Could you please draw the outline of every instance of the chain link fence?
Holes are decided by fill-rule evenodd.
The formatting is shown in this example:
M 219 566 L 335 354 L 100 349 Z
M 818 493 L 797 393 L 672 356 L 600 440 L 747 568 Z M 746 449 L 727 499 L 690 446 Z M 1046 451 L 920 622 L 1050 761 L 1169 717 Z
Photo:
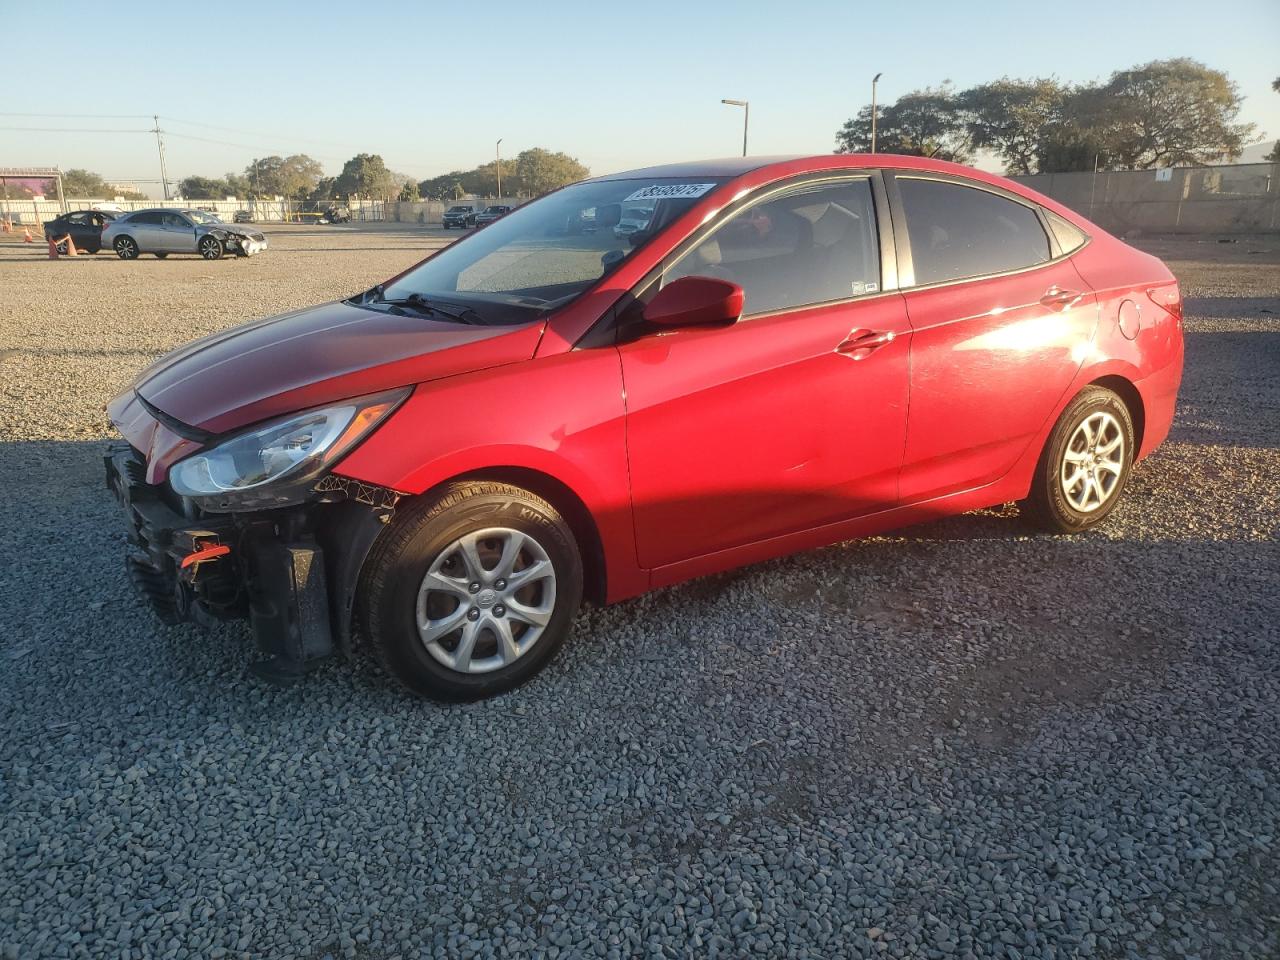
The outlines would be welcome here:
M 1015 179 L 1067 206 L 1112 233 L 1250 233 L 1280 231 L 1280 164 L 1264 163 L 1131 171 L 1111 171 L 1040 174 Z

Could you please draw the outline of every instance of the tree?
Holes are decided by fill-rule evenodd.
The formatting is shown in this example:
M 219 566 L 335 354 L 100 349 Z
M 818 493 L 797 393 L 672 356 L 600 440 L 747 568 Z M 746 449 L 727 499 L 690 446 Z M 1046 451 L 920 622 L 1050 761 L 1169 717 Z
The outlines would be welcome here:
M 399 200 L 404 201 L 416 201 L 421 199 L 418 183 L 411 180 L 402 186 L 399 196 Z
M 882 107 L 877 122 L 877 152 L 930 157 L 966 163 L 970 156 L 970 143 L 965 123 L 957 99 L 945 84 L 941 87 L 913 91 Z M 871 147 L 871 110 L 869 106 L 861 109 L 855 118 L 848 120 L 837 134 L 837 150 L 842 153 L 869 152 Z
M 197 176 L 189 176 L 181 181 L 178 188 L 181 196 L 188 199 L 222 199 L 231 193 L 230 188 L 225 180 L 220 180 Z
M 282 196 L 292 199 L 303 199 L 312 191 L 323 174 L 323 168 L 319 162 L 304 154 L 299 154 L 286 157 L 272 156 L 253 160 L 245 169 L 244 176 L 248 181 L 254 196 Z
M 84 169 L 76 168 L 63 172 L 63 197 L 82 199 L 110 199 L 118 196 L 127 199 L 146 199 L 141 192 L 134 190 L 123 190 L 106 182 L 100 175 Z
M 80 198 L 105 198 L 116 195 L 115 189 L 108 186 L 101 176 L 85 169 L 76 168 L 65 171 L 62 176 L 64 196 Z
M 397 195 L 400 188 L 393 175 L 387 168 L 380 155 L 361 153 L 345 163 L 342 173 L 338 176 L 335 187 L 338 196 L 358 196 L 377 199 L 384 199 Z
M 1053 79 L 1015 80 L 1006 77 L 964 91 L 956 97 L 973 147 L 991 150 L 1002 158 L 1009 173 L 1029 174 L 1035 171 L 1046 133 L 1061 122 L 1064 103 L 1069 95 L 1068 89 Z
M 250 183 L 247 177 L 233 172 L 228 172 L 223 179 L 226 184 L 228 189 L 227 193 L 238 198 L 247 198 L 251 196 L 252 190 Z
M 1277 140 L 1271 153 L 1265 156 L 1264 159 L 1271 162 L 1280 162 L 1280 140 Z M 1280 78 L 1277 78 L 1272 85 L 1274 91 L 1280 94 Z
M 553 153 L 541 148 L 532 148 L 522 152 L 517 156 L 514 168 L 515 179 L 522 195 L 537 196 L 586 178 L 590 173 L 589 169 L 574 158 L 562 152 Z
M 1082 112 L 1085 125 L 1095 133 L 1117 168 L 1146 169 L 1184 164 L 1205 164 L 1220 158 L 1236 158 L 1253 132 L 1253 124 L 1236 122 L 1242 100 L 1237 87 L 1225 74 L 1187 57 L 1155 61 L 1117 72 L 1089 98 L 1091 109 Z
M 463 180 L 466 175 L 463 171 L 454 171 L 449 173 L 422 181 L 418 184 L 420 196 L 433 200 L 453 200 L 467 192 L 463 185 Z
M 1110 163 L 1105 144 L 1090 131 L 1070 125 L 1064 125 L 1047 132 L 1036 146 L 1036 171 L 1042 173 L 1085 171 L 1107 168 Z

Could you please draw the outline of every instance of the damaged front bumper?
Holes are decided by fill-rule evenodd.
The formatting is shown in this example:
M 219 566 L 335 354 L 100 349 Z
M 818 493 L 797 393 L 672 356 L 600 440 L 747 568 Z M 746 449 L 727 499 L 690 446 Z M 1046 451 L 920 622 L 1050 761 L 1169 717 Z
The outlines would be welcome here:
M 106 484 L 127 512 L 130 547 L 126 562 L 132 583 L 164 623 L 194 622 L 204 624 L 247 618 L 264 659 L 251 666 L 253 673 L 275 683 L 296 679 L 336 651 L 350 648 L 353 610 L 360 569 L 376 537 L 390 517 L 397 498 L 393 492 L 331 477 L 318 485 L 316 501 L 298 507 L 237 514 L 201 514 L 165 486 L 147 484 L 144 459 L 127 443 L 110 444 L 105 456 Z

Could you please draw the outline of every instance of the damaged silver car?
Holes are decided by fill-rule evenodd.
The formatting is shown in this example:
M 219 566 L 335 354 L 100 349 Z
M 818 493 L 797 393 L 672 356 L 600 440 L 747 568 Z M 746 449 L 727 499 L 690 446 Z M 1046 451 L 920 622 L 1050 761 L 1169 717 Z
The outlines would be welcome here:
M 112 248 L 121 259 L 130 260 L 148 252 L 162 259 L 173 253 L 196 254 L 207 260 L 216 260 L 227 254 L 249 257 L 265 250 L 268 244 L 265 235 L 252 227 L 226 223 L 214 214 L 194 209 L 147 209 L 133 212 L 117 219 L 102 231 L 102 246 Z

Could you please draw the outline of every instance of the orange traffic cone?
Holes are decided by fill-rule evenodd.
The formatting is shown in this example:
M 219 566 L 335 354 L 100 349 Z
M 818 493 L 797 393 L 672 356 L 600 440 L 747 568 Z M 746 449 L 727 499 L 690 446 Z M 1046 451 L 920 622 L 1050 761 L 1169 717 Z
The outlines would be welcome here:
M 56 241 L 50 236 L 48 239 L 48 258 L 52 260 L 58 259 L 59 255 Z
M 4 233 L 8 233 L 12 232 L 12 226 L 9 220 L 5 219 L 0 222 L 0 230 Z
M 67 234 L 64 239 L 66 247 L 66 256 L 75 257 L 78 253 L 74 245 L 71 235 Z
M 29 228 L 24 228 L 24 243 L 34 243 L 34 240 L 30 232 Z

